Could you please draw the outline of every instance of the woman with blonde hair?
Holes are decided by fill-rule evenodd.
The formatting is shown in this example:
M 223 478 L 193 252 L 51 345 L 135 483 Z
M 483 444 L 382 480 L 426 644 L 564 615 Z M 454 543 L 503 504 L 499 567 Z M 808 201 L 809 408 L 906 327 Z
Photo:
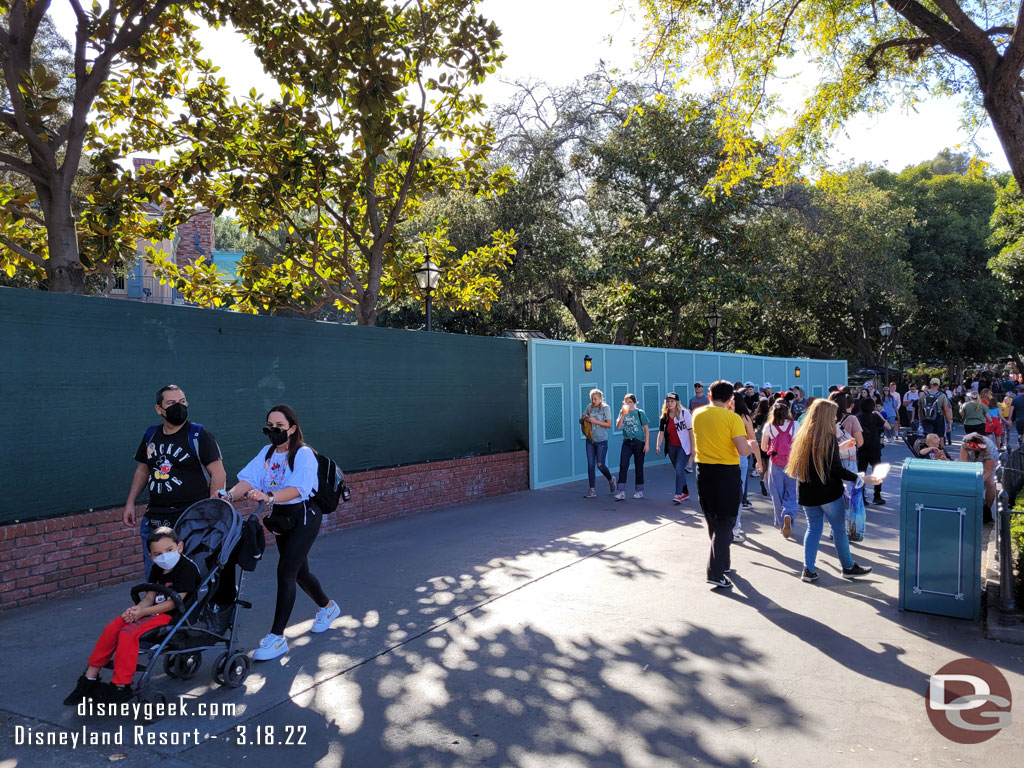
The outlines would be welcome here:
M 608 445 L 608 430 L 612 427 L 611 407 L 605 402 L 603 392 L 599 389 L 595 388 L 590 391 L 590 403 L 583 413 L 580 420 L 581 425 L 589 425 L 590 429 L 586 442 L 586 449 L 589 489 L 583 498 L 592 498 L 597 496 L 595 485 L 597 469 L 609 483 L 610 492 L 614 493 L 616 485 L 606 464 Z
M 798 503 L 803 509 L 808 523 L 804 539 L 804 562 L 802 581 L 812 582 L 818 579 L 815 565 L 825 518 L 830 523 L 834 536 L 834 542 L 841 565 L 843 577 L 849 579 L 869 573 L 872 568 L 858 565 L 851 555 L 845 520 L 844 480 L 858 481 L 860 477 L 845 467 L 841 457 L 836 431 L 838 405 L 832 401 L 818 398 L 808 410 L 802 428 L 797 432 L 790 451 L 785 473 L 796 480 Z M 868 475 L 863 482 L 876 486 L 880 481 Z
M 685 470 L 692 452 L 693 437 L 692 428 L 692 415 L 688 409 L 683 406 L 675 392 L 668 392 L 662 409 L 656 446 L 656 453 L 660 455 L 663 441 L 665 445 L 665 451 L 675 470 L 675 483 L 673 503 L 678 504 L 687 499 L 689 495 Z

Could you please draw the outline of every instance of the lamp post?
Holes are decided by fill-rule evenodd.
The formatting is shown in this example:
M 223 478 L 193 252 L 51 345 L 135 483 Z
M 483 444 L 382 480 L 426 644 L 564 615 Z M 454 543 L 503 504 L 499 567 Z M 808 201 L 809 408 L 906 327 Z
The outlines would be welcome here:
M 425 292 L 426 298 L 426 329 L 428 332 L 432 331 L 432 315 L 431 311 L 432 295 L 438 284 L 440 275 L 440 269 L 432 260 L 426 258 L 423 266 L 415 271 L 414 275 L 417 283 L 420 289 Z
M 715 305 L 706 318 L 709 329 L 712 331 L 713 339 L 713 351 L 717 353 L 717 337 L 718 331 L 722 323 L 722 316 Z
M 903 359 L 904 347 L 901 343 L 897 343 L 894 347 L 894 349 L 898 358 L 898 368 L 902 374 L 902 365 Z
M 888 342 L 893 330 L 893 326 L 886 320 L 878 327 L 882 338 L 883 350 L 883 378 L 882 385 L 887 387 L 888 369 L 887 365 L 888 351 Z

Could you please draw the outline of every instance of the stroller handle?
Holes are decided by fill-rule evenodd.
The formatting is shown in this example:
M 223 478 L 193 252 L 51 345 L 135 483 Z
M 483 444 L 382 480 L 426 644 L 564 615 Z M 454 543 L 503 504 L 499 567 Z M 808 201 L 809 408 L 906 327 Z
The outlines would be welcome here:
M 131 589 L 131 597 L 137 604 L 144 593 L 152 591 L 159 593 L 174 601 L 175 607 L 182 615 L 185 611 L 185 607 L 179 595 L 173 590 L 161 584 L 144 583 L 135 585 Z

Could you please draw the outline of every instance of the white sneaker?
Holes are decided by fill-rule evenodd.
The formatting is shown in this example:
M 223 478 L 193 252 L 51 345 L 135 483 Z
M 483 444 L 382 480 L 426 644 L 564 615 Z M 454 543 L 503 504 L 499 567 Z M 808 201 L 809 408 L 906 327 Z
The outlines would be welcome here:
M 619 491 L 614 495 L 614 499 L 617 501 L 624 500 L 625 498 L 625 492 L 623 491 Z
M 643 499 L 644 497 L 643 491 L 637 491 L 633 494 L 632 498 L 635 499 Z
M 314 633 L 321 633 L 328 630 L 332 622 L 340 616 L 340 607 L 336 602 L 332 601 L 327 607 L 321 608 L 317 611 L 311 631 Z
M 287 639 L 283 636 L 269 633 L 262 640 L 259 647 L 253 653 L 252 658 L 258 661 L 269 660 L 285 654 L 288 650 Z

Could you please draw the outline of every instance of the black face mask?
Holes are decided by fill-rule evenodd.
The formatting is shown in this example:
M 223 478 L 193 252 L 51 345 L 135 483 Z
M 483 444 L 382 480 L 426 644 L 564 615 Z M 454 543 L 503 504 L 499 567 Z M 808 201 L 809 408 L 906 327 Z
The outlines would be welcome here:
M 275 446 L 279 446 L 288 441 L 289 437 L 287 430 L 282 429 L 278 427 L 265 427 L 262 430 L 264 434 L 268 436 L 270 443 Z
M 172 426 L 180 426 L 186 422 L 188 415 L 188 405 L 179 402 L 172 404 L 165 409 L 165 418 Z

